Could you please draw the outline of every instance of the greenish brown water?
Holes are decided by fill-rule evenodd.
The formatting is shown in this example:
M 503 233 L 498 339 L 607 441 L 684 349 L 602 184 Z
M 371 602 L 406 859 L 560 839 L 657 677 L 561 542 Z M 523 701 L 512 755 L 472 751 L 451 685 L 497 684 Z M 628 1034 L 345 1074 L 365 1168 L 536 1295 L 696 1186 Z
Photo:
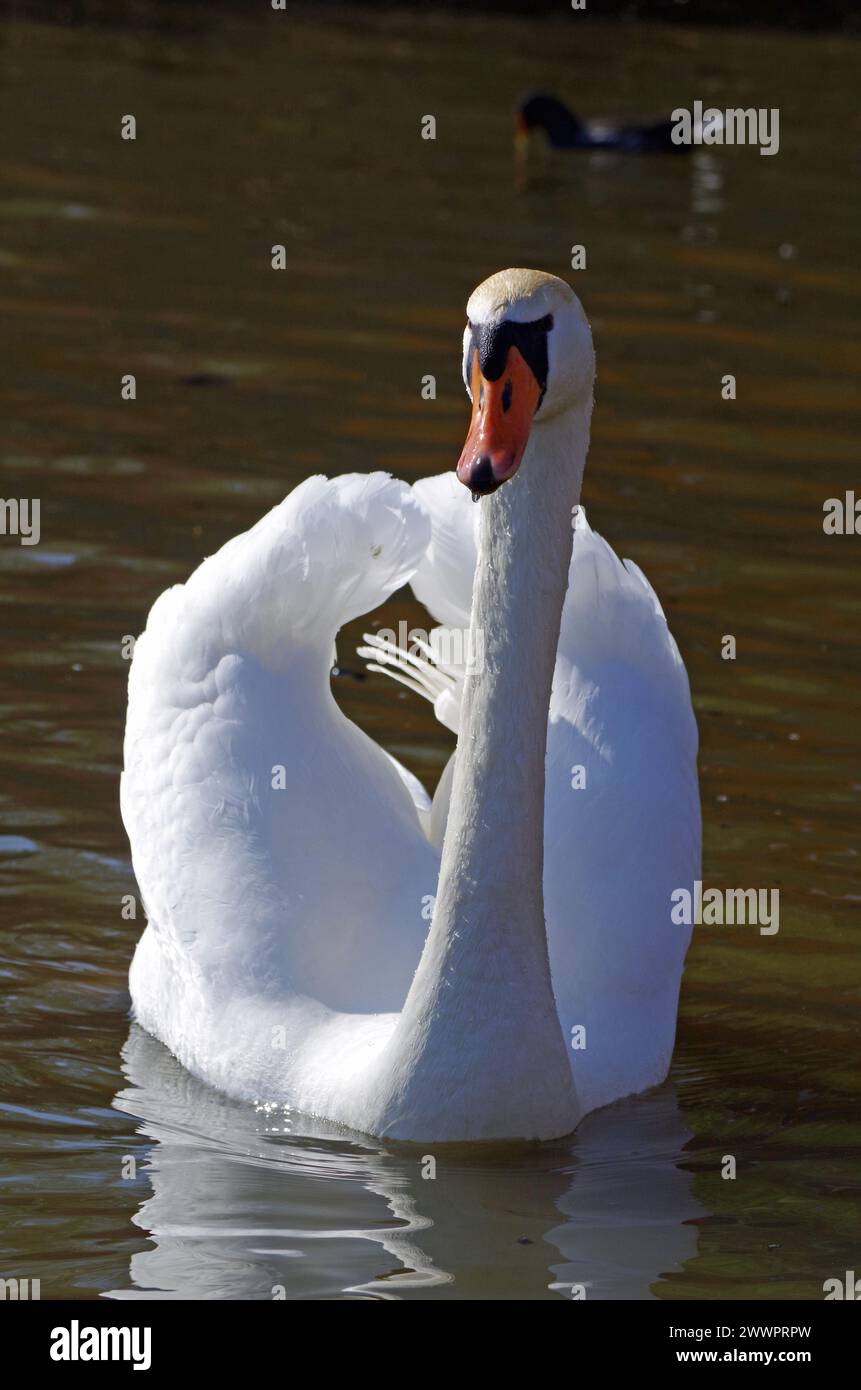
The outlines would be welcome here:
M 268 1297 L 279 1283 L 291 1297 L 564 1297 L 581 1281 L 591 1297 L 812 1298 L 859 1259 L 859 582 L 860 536 L 824 536 L 822 502 L 860 484 L 857 455 L 859 280 L 853 266 L 858 213 L 857 43 L 847 39 L 429 15 L 374 17 L 346 10 L 327 17 L 202 18 L 152 32 L 3 24 L 0 297 L 6 325 L 2 394 L 3 495 L 41 498 L 41 544 L 0 537 L 2 579 L 0 853 L 3 1203 L 1 1276 L 42 1278 L 42 1296 Z M 247 1110 L 205 1089 L 128 1021 L 127 967 L 141 923 L 121 919 L 121 896 L 134 890 L 117 802 L 126 673 L 120 640 L 141 630 L 151 601 L 312 471 L 387 468 L 409 481 L 454 465 L 467 420 L 458 362 L 464 303 L 473 283 L 508 263 L 566 273 L 573 243 L 587 246 L 588 268 L 570 276 L 592 319 L 600 373 L 585 496 L 592 522 L 655 583 L 688 665 L 701 732 L 706 882 L 781 888 L 781 928 L 775 938 L 744 928 L 696 928 L 685 978 L 674 1072 L 661 1090 L 594 1115 L 564 1144 L 446 1156 L 433 1183 L 410 1152 Z M 515 187 L 511 142 L 512 103 L 532 85 L 558 90 L 587 113 L 646 114 L 692 103 L 780 108 L 781 153 L 718 148 L 680 159 L 565 156 Z M 374 678 L 337 682 L 347 712 L 433 785 L 451 748 L 428 707 Z M 423 614 L 404 594 L 378 615 L 386 625 Z M 119 140 L 122 114 L 137 115 L 138 140 Z M 137 401 L 120 401 L 122 373 L 137 375 Z M 268 268 L 274 242 L 286 244 L 288 271 Z M 721 401 L 720 377 L 737 375 L 738 400 Z M 437 115 L 437 141 L 420 140 L 420 118 Z M 737 661 L 720 659 L 722 635 L 736 635 Z M 737 1180 L 720 1178 L 722 1155 L 736 1155 Z M 361 624 L 339 639 L 349 666 Z M 420 399 L 425 373 L 437 376 L 437 400 Z

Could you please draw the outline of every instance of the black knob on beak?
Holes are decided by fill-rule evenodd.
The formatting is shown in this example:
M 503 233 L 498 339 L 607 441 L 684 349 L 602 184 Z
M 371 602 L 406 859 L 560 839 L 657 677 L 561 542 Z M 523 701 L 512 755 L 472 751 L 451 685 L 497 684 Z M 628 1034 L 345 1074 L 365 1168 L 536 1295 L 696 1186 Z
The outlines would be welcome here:
M 474 494 L 485 495 L 495 490 L 499 485 L 494 475 L 491 460 L 488 455 L 481 455 L 470 467 L 467 485 Z

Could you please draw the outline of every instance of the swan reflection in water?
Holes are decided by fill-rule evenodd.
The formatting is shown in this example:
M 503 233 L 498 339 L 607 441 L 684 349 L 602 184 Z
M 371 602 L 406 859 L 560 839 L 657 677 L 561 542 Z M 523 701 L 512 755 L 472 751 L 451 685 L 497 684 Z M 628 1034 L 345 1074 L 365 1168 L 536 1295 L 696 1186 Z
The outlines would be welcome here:
M 134 1150 L 150 1192 L 133 1219 L 154 1245 L 130 1257 L 130 1287 L 110 1292 L 112 1298 L 245 1299 L 452 1297 L 467 1299 L 573 1298 L 582 1284 L 587 1299 L 653 1298 L 655 1282 L 677 1271 L 696 1254 L 697 1227 L 689 1223 L 705 1213 L 692 1191 L 692 1175 L 679 1167 L 689 1137 L 672 1083 L 587 1116 L 574 1136 L 554 1143 L 471 1147 L 389 1144 L 303 1117 L 232 1101 L 191 1076 L 162 1045 L 134 1024 L 122 1055 L 129 1086 L 118 1093 L 114 1106 L 139 1119 L 146 1157 Z M 421 1176 L 433 1168 L 426 1158 L 436 1158 L 436 1178 Z

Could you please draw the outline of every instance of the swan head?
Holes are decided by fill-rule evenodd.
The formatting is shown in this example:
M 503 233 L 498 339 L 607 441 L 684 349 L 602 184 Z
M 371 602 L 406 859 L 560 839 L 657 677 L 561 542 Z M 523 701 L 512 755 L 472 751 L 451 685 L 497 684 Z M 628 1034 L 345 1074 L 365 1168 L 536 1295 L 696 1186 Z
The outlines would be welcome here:
M 463 377 L 473 407 L 468 435 L 456 469 L 458 478 L 476 497 L 493 492 L 517 472 L 532 431 L 581 403 L 591 403 L 594 374 L 594 355 L 589 325 L 579 300 L 567 282 L 547 273 L 512 268 L 495 274 L 478 286 L 467 303 L 467 322 L 463 343 Z

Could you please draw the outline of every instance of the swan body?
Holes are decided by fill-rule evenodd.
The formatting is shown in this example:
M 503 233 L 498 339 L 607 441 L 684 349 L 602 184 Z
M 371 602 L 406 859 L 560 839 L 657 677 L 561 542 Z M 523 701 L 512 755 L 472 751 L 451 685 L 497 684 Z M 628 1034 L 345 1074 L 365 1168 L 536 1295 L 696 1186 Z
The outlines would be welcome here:
M 369 1133 L 419 1141 L 551 1138 L 571 1131 L 585 1112 L 663 1080 L 672 1054 L 679 984 L 690 930 L 670 923 L 670 894 L 700 873 L 695 728 L 684 667 L 653 592 L 635 566 L 623 564 L 589 527 L 579 501 L 592 401 L 593 358 L 588 324 L 571 289 L 554 277 L 514 270 L 491 278 L 469 300 L 463 371 L 473 396 L 473 422 L 457 473 L 408 487 L 381 474 L 306 480 L 246 534 L 236 537 L 155 603 L 131 665 L 121 805 L 148 920 L 129 972 L 134 1014 L 191 1072 L 238 1099 L 273 1101 Z M 437 620 L 483 634 L 481 669 L 441 673 L 431 684 L 440 712 L 459 733 L 457 751 L 431 805 L 417 781 L 343 715 L 330 692 L 329 677 L 338 627 L 375 607 L 408 580 Z

